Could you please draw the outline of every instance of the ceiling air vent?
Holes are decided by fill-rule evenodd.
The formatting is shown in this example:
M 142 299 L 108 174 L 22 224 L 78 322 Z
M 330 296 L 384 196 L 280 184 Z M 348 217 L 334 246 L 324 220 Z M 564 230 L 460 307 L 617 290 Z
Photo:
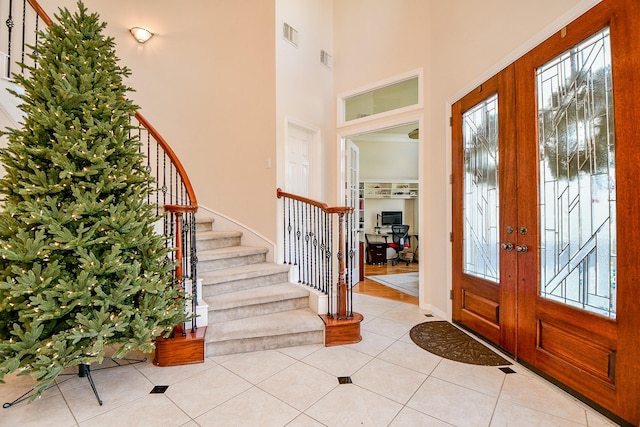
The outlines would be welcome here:
M 327 68 L 332 69 L 333 64 L 333 60 L 331 55 L 327 52 L 321 49 L 320 54 L 320 62 L 327 67 Z
M 296 46 L 298 46 L 298 31 L 296 30 L 288 24 L 284 22 L 283 29 L 283 35 L 284 39 Z

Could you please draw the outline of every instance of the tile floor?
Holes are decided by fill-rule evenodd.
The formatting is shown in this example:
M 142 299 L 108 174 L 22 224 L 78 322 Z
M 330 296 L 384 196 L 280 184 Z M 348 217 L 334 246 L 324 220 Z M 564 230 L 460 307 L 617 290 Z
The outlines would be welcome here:
M 414 324 L 438 318 L 427 318 L 417 306 L 354 293 L 355 309 L 366 317 L 362 327 L 363 341 L 357 344 L 329 348 L 318 345 L 208 358 L 204 364 L 159 368 L 149 362 L 93 372 L 93 377 L 104 404 L 98 405 L 87 380 L 73 375 L 65 382 L 46 391 L 41 398 L 30 404 L 24 402 L 7 409 L 0 409 L 0 426 L 110 426 L 297 426 L 609 426 L 613 424 L 575 399 L 516 364 L 511 367 L 517 372 L 507 375 L 497 368 L 460 364 L 433 355 L 414 345 L 407 334 Z M 0 403 L 11 401 L 31 387 L 30 377 L 7 376 L 5 385 L 0 385 Z M 150 394 L 155 385 L 169 386 L 164 394 Z M 352 384 L 339 384 L 338 377 L 351 377 Z

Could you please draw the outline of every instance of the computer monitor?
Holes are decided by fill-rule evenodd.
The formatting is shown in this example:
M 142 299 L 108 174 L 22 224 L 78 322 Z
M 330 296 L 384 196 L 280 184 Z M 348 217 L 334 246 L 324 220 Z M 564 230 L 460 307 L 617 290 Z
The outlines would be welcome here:
M 383 226 L 398 225 L 403 224 L 403 215 L 402 211 L 381 211 L 381 225 Z

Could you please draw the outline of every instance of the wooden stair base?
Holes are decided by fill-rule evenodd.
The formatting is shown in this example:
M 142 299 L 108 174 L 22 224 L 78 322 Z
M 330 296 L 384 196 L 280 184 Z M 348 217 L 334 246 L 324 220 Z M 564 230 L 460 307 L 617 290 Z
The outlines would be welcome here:
M 200 363 L 204 363 L 204 348 L 205 344 L 204 339 L 206 331 L 206 327 L 202 326 L 198 328 L 192 333 L 189 329 L 184 337 L 182 334 L 182 326 L 178 326 L 174 331 L 174 337 L 167 338 L 158 337 L 155 342 L 156 346 L 155 355 L 153 362 L 154 365 L 162 367 Z
M 335 318 L 331 318 L 326 315 L 320 315 L 325 325 L 325 346 L 332 346 L 359 343 L 362 339 L 360 332 L 360 324 L 364 318 L 363 315 L 353 312 L 353 318 L 339 320 Z

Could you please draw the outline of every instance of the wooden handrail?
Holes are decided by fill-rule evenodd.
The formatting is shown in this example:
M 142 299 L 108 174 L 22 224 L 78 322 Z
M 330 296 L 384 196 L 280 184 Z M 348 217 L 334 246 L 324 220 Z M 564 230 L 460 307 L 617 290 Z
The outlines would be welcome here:
M 277 198 L 279 199 L 285 197 L 290 199 L 299 201 L 317 207 L 321 209 L 327 213 L 336 213 L 341 214 L 350 213 L 354 211 L 354 208 L 350 207 L 330 207 L 324 203 L 290 193 L 285 192 L 278 188 L 277 191 Z
M 194 190 L 186 171 L 175 153 L 166 141 L 160 134 L 140 112 L 136 112 L 135 117 L 138 122 L 143 125 L 143 126 L 162 148 L 169 157 L 171 161 L 175 166 L 179 174 L 182 179 L 189 198 L 190 206 L 197 208 L 198 204 Z
M 29 4 L 35 11 L 40 18 L 44 21 L 47 26 L 53 25 L 53 21 L 36 0 L 27 0 Z

